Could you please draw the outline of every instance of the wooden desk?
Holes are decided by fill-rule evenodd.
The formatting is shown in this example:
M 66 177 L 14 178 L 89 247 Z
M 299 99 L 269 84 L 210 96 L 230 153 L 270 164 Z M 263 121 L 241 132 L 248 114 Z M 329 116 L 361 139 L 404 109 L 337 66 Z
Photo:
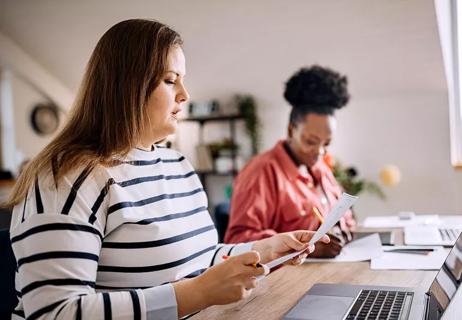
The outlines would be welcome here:
M 421 271 L 417 270 L 407 271 L 370 270 L 369 262 L 354 262 L 352 263 L 312 263 L 299 266 L 286 266 L 274 272 L 260 282 L 249 299 L 228 305 L 220 306 L 213 306 L 202 311 L 190 319 L 224 319 L 229 320 L 236 319 L 268 320 L 281 318 L 303 295 L 309 289 L 316 283 L 340 283 L 399 286 L 410 287 L 418 287 L 425 291 L 429 287 L 437 271 Z

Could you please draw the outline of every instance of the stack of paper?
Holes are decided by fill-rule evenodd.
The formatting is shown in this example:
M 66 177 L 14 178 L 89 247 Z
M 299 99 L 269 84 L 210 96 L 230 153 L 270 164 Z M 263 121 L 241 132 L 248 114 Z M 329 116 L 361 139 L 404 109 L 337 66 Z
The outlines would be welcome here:
M 371 260 L 371 269 L 380 270 L 439 270 L 444 262 L 450 250 L 442 247 L 430 247 L 435 251 L 432 251 L 427 254 L 422 254 L 402 253 L 389 251 L 388 253 L 386 248 L 382 255 Z M 420 248 L 418 249 L 426 248 L 421 246 L 395 246 L 389 250 Z
M 367 228 L 388 228 L 403 227 L 413 225 L 435 225 L 441 222 L 438 215 L 416 215 L 410 219 L 403 220 L 398 216 L 383 216 L 367 217 L 364 221 L 362 225 Z
M 310 258 L 306 259 L 306 262 L 345 262 L 366 261 L 381 256 L 383 252 L 381 242 L 378 234 L 376 233 L 366 237 L 353 241 L 349 243 L 343 248 L 341 252 L 337 257 L 329 259 L 319 258 Z

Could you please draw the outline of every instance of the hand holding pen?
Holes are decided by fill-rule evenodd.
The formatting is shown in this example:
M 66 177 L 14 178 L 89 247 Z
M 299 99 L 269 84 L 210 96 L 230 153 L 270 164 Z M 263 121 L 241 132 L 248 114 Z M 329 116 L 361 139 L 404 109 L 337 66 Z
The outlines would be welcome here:
M 335 257 L 339 255 L 346 241 L 341 233 L 341 231 L 338 226 L 334 226 L 328 234 L 331 240 L 328 244 L 321 243 L 317 245 L 316 249 L 311 256 L 317 258 L 331 258 Z M 317 207 L 313 206 L 312 211 L 314 216 L 319 220 L 320 224 L 324 224 L 324 219 Z
M 199 276 L 192 279 L 185 280 L 191 282 L 196 289 L 197 295 L 201 298 L 200 300 L 206 302 L 204 308 L 210 305 L 218 305 L 231 303 L 247 297 L 251 294 L 252 290 L 257 284 L 257 277 L 262 276 L 268 273 L 268 268 L 263 267 L 258 267 L 260 260 L 260 256 L 258 252 L 254 251 L 250 251 L 239 255 L 225 258 L 223 262 L 215 265 L 207 270 Z M 179 280 L 179 284 L 185 282 Z M 189 297 L 195 299 L 196 297 Z
M 328 234 L 336 236 L 342 243 L 343 246 L 345 244 L 347 240 L 344 236 L 340 227 L 339 223 L 337 221 L 337 224 L 333 227 L 331 232 Z M 313 206 L 312 210 L 317 219 L 319 220 L 320 224 L 323 224 L 324 223 L 324 219 L 318 208 L 315 206 Z
M 248 265 L 251 266 L 255 268 L 265 268 L 267 267 L 259 262 L 255 262 Z M 228 260 L 230 257 L 231 256 L 223 255 L 222 258 L 224 260 Z

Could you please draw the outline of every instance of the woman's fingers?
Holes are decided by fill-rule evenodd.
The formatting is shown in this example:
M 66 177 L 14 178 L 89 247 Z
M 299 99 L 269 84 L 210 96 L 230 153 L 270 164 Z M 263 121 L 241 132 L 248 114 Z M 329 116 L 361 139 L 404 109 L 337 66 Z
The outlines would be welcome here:
M 243 291 L 241 297 L 241 299 L 246 299 L 251 295 L 253 290 L 251 289 L 242 289 Z
M 251 251 L 244 253 L 234 257 L 234 259 L 235 259 L 245 265 L 251 265 L 256 264 L 260 262 L 260 256 L 258 252 L 256 251 Z
M 286 236 L 285 243 L 288 247 L 296 251 L 306 250 L 308 247 L 308 241 L 310 240 L 304 241 L 303 242 L 304 237 L 302 233 L 293 232 L 293 233 Z M 308 238 L 311 239 L 311 237 Z
M 294 231 L 293 233 L 296 239 L 303 243 L 308 243 L 311 239 L 315 233 L 316 232 L 311 231 L 301 230 L 297 231 Z M 329 243 L 330 239 L 328 235 L 326 234 L 327 235 L 323 235 L 319 241 L 321 241 L 325 243 Z
M 309 254 L 304 253 L 298 256 L 293 259 L 292 260 L 292 264 L 297 265 L 299 265 L 303 263 L 308 255 Z
M 326 234 L 327 235 L 323 235 L 323 237 L 319 240 L 322 242 L 327 244 L 328 243 L 331 241 L 330 237 Z
M 305 230 L 299 230 L 293 232 L 294 236 L 300 241 L 304 243 L 306 243 L 310 241 L 314 234 L 314 232 Z
M 257 281 L 255 277 L 250 277 L 252 278 L 246 278 L 248 279 L 244 280 L 244 287 L 246 290 L 250 290 L 251 289 L 256 288 L 257 284 Z
M 259 263 L 260 259 L 259 253 L 255 251 L 251 251 L 237 256 L 232 257 L 232 261 L 243 267 L 243 268 L 238 271 L 244 278 L 254 277 L 262 275 L 265 275 L 269 273 L 269 268 L 265 265 Z

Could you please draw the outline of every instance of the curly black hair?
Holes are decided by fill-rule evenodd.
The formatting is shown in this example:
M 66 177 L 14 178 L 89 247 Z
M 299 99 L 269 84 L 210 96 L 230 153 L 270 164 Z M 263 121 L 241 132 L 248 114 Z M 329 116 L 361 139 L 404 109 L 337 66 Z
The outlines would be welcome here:
M 336 109 L 339 109 L 346 105 L 349 100 L 350 96 L 347 89 L 347 77 L 340 74 L 328 68 L 323 67 L 316 65 L 306 68 L 302 68 L 298 71 L 287 81 L 284 96 L 288 103 L 293 107 L 290 116 L 290 122 L 294 124 L 302 120 L 305 115 L 309 113 L 325 114 L 332 115 Z

